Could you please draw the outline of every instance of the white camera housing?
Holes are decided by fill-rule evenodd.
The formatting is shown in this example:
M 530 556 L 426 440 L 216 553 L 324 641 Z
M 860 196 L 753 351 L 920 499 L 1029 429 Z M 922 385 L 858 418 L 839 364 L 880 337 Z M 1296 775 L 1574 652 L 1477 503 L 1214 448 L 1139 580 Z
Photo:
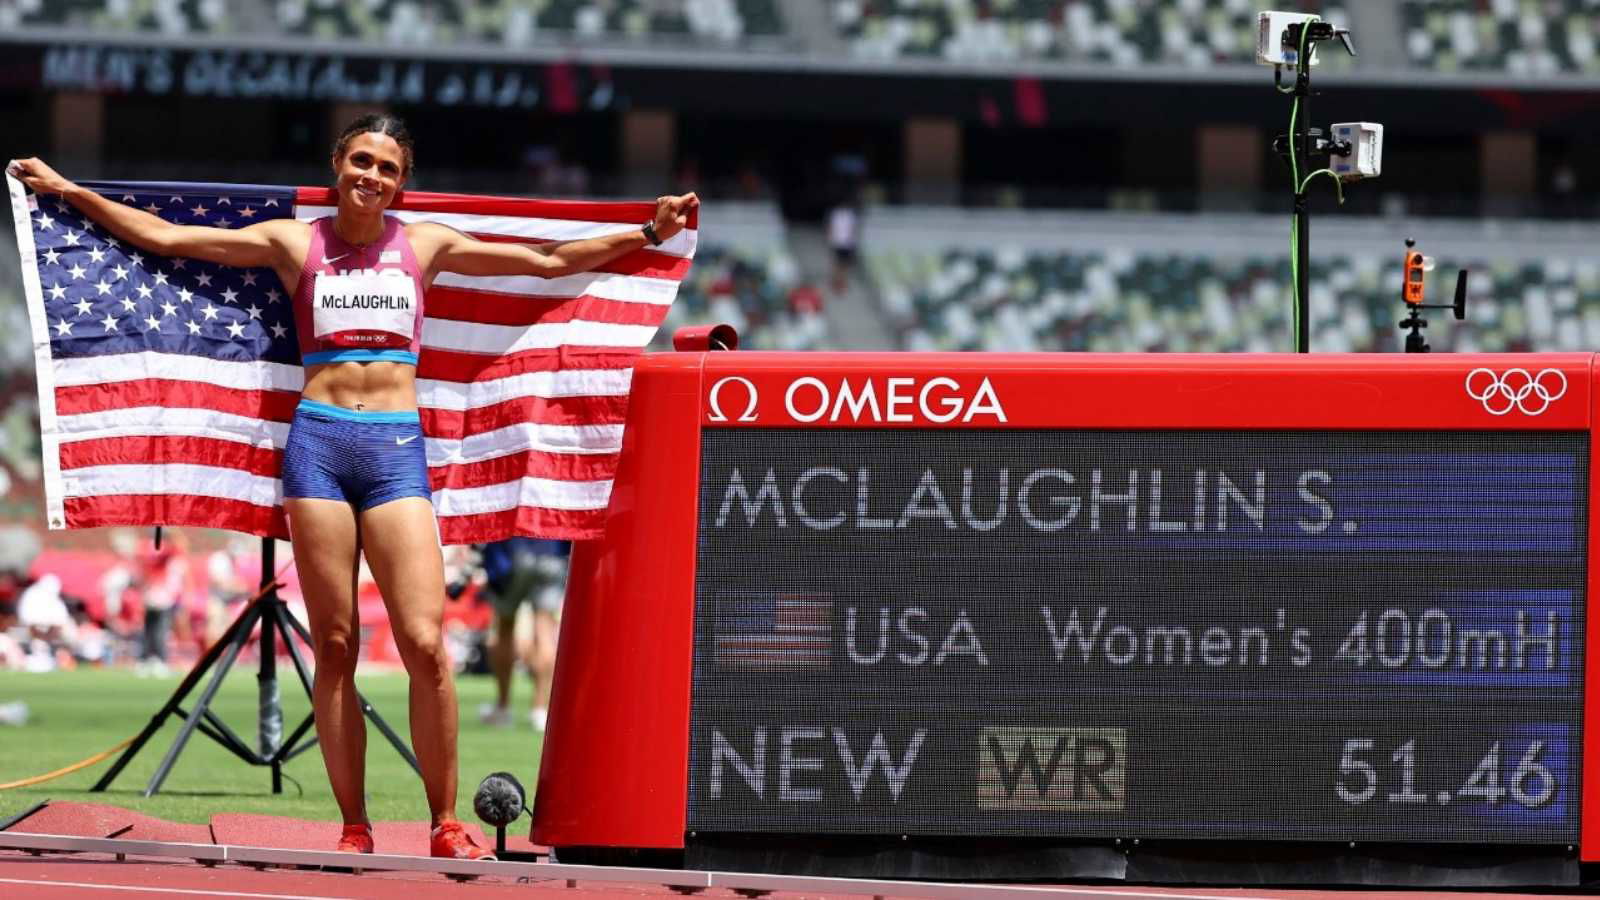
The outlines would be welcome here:
M 1334 123 L 1330 128 L 1331 140 L 1337 142 L 1349 142 L 1352 151 L 1347 155 L 1330 154 L 1329 167 L 1341 180 L 1352 181 L 1377 177 L 1381 174 L 1383 145 L 1383 125 L 1379 123 L 1362 122 Z
M 1258 14 L 1258 35 L 1256 59 L 1259 64 L 1266 65 L 1295 67 L 1298 63 L 1299 49 L 1287 43 L 1286 29 L 1291 25 L 1308 23 L 1321 17 L 1311 14 L 1277 11 L 1265 11 Z M 1315 44 L 1310 44 L 1307 51 L 1310 65 L 1315 66 L 1318 62 Z

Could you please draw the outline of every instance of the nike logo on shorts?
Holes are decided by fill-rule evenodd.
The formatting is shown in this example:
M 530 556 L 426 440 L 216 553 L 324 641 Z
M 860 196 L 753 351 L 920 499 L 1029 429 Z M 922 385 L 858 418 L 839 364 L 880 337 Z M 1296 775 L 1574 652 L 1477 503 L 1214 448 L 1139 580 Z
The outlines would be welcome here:
M 322 259 L 322 264 L 327 265 L 344 258 L 351 254 L 348 252 L 331 258 L 324 256 Z
M 403 438 L 397 437 L 395 438 L 397 445 L 404 445 L 411 441 L 416 439 L 417 435 L 413 435 Z

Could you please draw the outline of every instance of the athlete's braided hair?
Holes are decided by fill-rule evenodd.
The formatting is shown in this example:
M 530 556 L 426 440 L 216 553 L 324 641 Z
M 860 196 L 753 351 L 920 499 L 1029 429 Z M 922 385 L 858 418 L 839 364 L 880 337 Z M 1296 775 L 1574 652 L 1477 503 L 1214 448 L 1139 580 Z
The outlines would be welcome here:
M 380 133 L 391 137 L 397 142 L 403 151 L 404 175 L 409 176 L 413 168 L 414 145 L 413 139 L 404 121 L 397 116 L 386 114 L 370 113 L 359 116 L 344 129 L 335 142 L 333 152 L 334 158 L 342 158 L 350 141 L 357 136 L 368 133 Z

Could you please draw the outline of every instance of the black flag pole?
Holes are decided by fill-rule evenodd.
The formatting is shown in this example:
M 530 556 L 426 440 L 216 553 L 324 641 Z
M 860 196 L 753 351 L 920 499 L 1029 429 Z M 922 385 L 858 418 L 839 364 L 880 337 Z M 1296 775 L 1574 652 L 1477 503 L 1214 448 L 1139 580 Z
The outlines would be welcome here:
M 270 767 L 273 794 L 282 793 L 282 765 L 316 745 L 313 714 L 308 713 L 285 741 L 282 736 L 283 717 L 276 665 L 277 641 L 280 636 L 308 698 L 312 696 L 313 677 L 295 639 L 310 649 L 313 641 L 306 627 L 294 616 L 277 592 L 274 578 L 275 542 L 270 538 L 262 538 L 260 591 L 184 677 L 176 690 L 92 790 L 105 792 L 125 767 L 173 714 L 183 720 L 180 730 L 142 794 L 147 797 L 158 793 L 190 738 L 197 729 L 249 765 Z M 253 635 L 259 639 L 257 744 L 253 748 L 212 711 L 211 705 L 222 682 Z M 419 776 L 421 771 L 413 753 L 366 698 L 357 691 L 358 706 Z M 181 704 L 204 679 L 205 685 L 191 708 L 185 710 Z

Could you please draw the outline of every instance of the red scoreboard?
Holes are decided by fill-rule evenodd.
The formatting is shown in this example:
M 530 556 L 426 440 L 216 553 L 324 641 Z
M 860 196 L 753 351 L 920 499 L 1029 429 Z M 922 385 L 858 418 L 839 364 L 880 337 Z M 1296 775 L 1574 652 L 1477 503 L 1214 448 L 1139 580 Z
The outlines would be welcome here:
M 682 849 L 729 840 L 783 848 L 886 835 L 906 842 L 1004 839 L 1103 847 L 1134 840 L 1406 846 L 1494 845 L 1578 861 L 1600 858 L 1584 685 L 1595 656 L 1588 639 L 1595 393 L 1594 355 L 1182 355 L 785 354 L 731 352 L 654 354 L 638 364 L 605 538 L 575 548 L 532 837 L 558 848 Z

